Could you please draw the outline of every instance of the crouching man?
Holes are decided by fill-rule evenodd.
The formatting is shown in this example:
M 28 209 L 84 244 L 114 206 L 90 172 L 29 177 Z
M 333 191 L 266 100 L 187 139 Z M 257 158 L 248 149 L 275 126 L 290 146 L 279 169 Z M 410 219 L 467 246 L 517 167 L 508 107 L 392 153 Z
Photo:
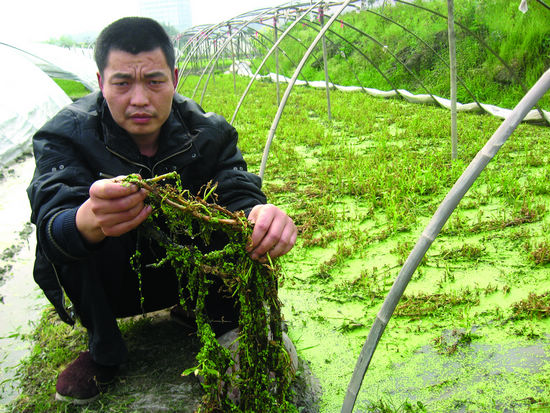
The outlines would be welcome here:
M 89 334 L 89 350 L 80 354 L 58 377 L 56 398 L 82 404 L 96 399 L 100 394 L 99 384 L 114 380 L 119 365 L 127 361 L 127 350 L 115 319 L 141 313 L 140 292 L 146 312 L 171 307 L 179 302 L 177 276 L 171 268 L 143 271 L 139 288 L 137 277 L 130 266 L 130 257 L 134 253 L 140 226 L 152 212 L 144 202 L 147 192 L 135 186 L 125 186 L 103 177 L 115 177 L 136 173 L 146 178 L 174 171 L 180 175 L 184 187 L 194 194 L 209 181 L 217 182 L 218 203 L 232 210 L 244 210 L 255 224 L 250 251 L 251 259 L 264 260 L 268 253 L 272 259 L 285 254 L 294 246 L 297 234 L 295 223 L 281 210 L 267 203 L 257 176 L 249 172 L 237 145 L 237 132 L 221 116 L 203 111 L 195 102 L 176 93 L 177 75 L 173 45 L 162 27 L 152 19 L 130 17 L 118 20 L 105 28 L 97 39 L 95 53 L 100 91 L 90 94 L 62 110 L 34 135 L 33 144 L 36 167 L 34 176 L 27 191 L 32 208 L 32 222 L 36 225 L 38 241 L 34 271 L 35 279 L 64 321 L 73 323 L 63 304 L 64 291 L 71 300 L 76 314 Z M 218 294 L 214 285 L 207 306 L 209 317 L 232 321 L 226 329 L 234 328 L 237 318 L 234 302 Z M 148 239 L 142 263 L 155 262 L 161 253 L 155 243 Z

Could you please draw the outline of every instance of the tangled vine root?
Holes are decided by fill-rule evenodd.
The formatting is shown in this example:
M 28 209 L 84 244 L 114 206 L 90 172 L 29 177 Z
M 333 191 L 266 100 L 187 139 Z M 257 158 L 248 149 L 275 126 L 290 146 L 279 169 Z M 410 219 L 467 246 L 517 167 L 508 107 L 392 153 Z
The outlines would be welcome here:
M 202 378 L 202 385 L 205 392 L 200 411 L 246 412 L 276 412 L 297 411 L 289 400 L 289 390 L 292 377 L 289 357 L 283 343 L 281 314 L 277 291 L 278 274 L 277 267 L 270 261 L 269 266 L 250 259 L 246 250 L 254 227 L 242 211 L 232 212 L 208 200 L 215 199 L 215 186 L 208 185 L 196 196 L 181 188 L 179 176 L 174 173 L 146 180 L 134 174 L 124 178 L 123 183 L 135 184 L 149 191 L 148 202 L 155 208 L 147 224 L 153 227 L 153 236 L 166 252 L 166 257 L 156 265 L 171 265 L 177 274 L 180 284 L 180 297 L 189 296 L 195 308 L 186 308 L 195 312 L 198 333 L 202 346 L 196 358 L 197 366 L 187 370 L 183 374 L 193 373 Z M 239 365 L 237 369 L 229 351 L 218 343 L 206 313 L 205 302 L 213 277 L 220 277 L 227 292 L 240 304 L 238 351 Z M 181 240 L 199 237 L 208 246 L 214 231 L 223 231 L 229 240 L 223 248 L 203 253 L 191 242 L 181 245 Z M 140 252 L 136 251 L 131 263 L 141 280 Z M 241 395 L 237 405 L 228 396 L 230 390 L 236 388 Z M 176 184 L 166 184 L 167 180 L 173 180 Z M 182 305 L 188 307 L 189 303 L 182 300 Z M 162 230 L 157 223 L 163 221 Z

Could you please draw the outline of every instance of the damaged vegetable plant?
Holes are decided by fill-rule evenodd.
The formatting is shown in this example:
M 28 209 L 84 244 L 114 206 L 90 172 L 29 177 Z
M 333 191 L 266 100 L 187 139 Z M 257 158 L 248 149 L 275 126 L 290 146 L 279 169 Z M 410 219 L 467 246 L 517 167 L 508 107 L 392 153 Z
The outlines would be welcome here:
M 127 176 L 123 182 L 134 184 L 149 191 L 148 202 L 155 208 L 145 227 L 166 252 L 166 256 L 154 266 L 172 265 L 179 280 L 181 305 L 196 314 L 197 330 L 202 346 L 196 358 L 197 366 L 187 370 L 183 374 L 193 373 L 200 378 L 205 393 L 200 411 L 244 412 L 259 411 L 278 412 L 296 410 L 289 400 L 289 390 L 292 377 L 289 356 L 283 344 L 280 304 L 277 294 L 278 271 L 271 261 L 266 265 L 250 258 L 246 248 L 251 238 L 253 226 L 242 211 L 232 212 L 215 203 L 215 185 L 208 184 L 196 196 L 181 188 L 178 174 L 173 173 L 146 180 L 136 175 Z M 219 345 L 206 313 L 205 301 L 214 276 L 222 280 L 227 293 L 232 295 L 239 304 L 238 355 L 238 368 L 229 350 Z M 191 240 L 198 238 L 209 246 L 213 232 L 223 231 L 229 241 L 221 248 L 203 252 Z M 140 277 L 140 253 L 138 249 L 132 260 L 133 267 Z M 236 389 L 240 395 L 238 405 L 227 396 Z M 184 296 L 190 297 L 193 308 L 185 301 Z M 176 183 L 168 185 L 167 179 Z

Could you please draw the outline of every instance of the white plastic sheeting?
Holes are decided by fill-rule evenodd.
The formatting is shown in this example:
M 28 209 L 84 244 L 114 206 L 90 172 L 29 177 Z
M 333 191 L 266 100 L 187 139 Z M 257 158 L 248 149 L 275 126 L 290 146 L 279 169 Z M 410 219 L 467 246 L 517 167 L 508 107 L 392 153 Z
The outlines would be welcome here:
M 72 48 L 70 49 L 48 44 L 40 43 L 10 43 L 4 45 L 12 48 L 22 54 L 36 65 L 51 77 L 56 78 L 74 80 L 83 84 L 88 90 L 93 91 L 98 89 L 97 78 L 96 74 L 97 70 L 92 54 L 92 49 L 88 49 Z
M 411 103 L 431 104 L 435 104 L 448 109 L 451 109 L 451 101 L 448 99 L 427 94 L 414 94 L 406 90 L 402 89 L 383 91 L 376 89 L 357 86 L 345 86 L 329 83 L 330 88 L 351 92 L 358 91 L 363 91 L 372 96 L 385 98 L 394 97 L 401 97 Z M 483 112 L 502 119 L 506 119 L 512 110 L 488 104 L 480 103 L 479 105 L 474 102 L 464 104 L 457 102 L 457 112 Z M 545 122 L 550 124 L 550 111 L 532 109 L 522 121 L 529 122 Z M 252 77 L 253 75 L 249 63 L 239 61 L 237 75 Z M 306 82 L 301 80 L 297 80 L 295 85 L 308 85 L 315 88 L 326 88 L 327 84 L 323 81 L 312 81 Z M 256 75 L 257 79 L 267 78 L 275 82 L 277 78 L 276 74 L 271 73 L 264 76 Z M 289 82 L 291 79 L 279 74 L 278 79 L 281 82 Z M 230 71 L 225 73 L 231 73 Z
M 237 75 L 242 76 L 247 76 L 251 77 L 253 74 L 252 70 L 251 72 L 250 64 L 247 62 L 243 62 L 237 61 L 236 60 L 235 65 L 231 64 L 228 70 L 223 73 L 226 74 L 231 74 L 235 71 Z
M 72 102 L 62 89 L 39 68 L 12 48 L 0 45 L 0 89 L 2 96 L 0 103 L 0 166 L 6 165 L 22 153 L 30 149 L 32 136 L 41 126 L 63 107 Z

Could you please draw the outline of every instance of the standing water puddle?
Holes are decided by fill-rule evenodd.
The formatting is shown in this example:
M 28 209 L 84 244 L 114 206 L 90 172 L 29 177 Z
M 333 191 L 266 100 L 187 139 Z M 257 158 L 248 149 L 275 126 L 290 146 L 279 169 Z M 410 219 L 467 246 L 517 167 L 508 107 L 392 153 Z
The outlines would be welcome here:
M 0 267 L 0 412 L 18 395 L 17 383 L 14 379 L 16 369 L 21 359 L 27 355 L 31 346 L 30 340 L 25 339 L 25 335 L 31 332 L 33 324 L 38 320 L 47 302 L 33 280 L 32 271 L 34 259 L 35 239 L 34 230 L 29 223 L 30 207 L 25 190 L 32 177 L 34 166 L 34 159 L 30 157 L 7 168 L 3 172 L 5 176 L 0 182 L 0 245 L 1 260 Z

